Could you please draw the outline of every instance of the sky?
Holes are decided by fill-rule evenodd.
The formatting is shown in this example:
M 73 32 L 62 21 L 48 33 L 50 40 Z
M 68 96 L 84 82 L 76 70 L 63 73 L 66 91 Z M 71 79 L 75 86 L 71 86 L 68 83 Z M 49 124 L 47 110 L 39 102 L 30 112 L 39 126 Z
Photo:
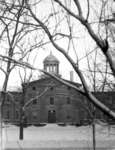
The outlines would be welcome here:
M 51 50 L 52 52 L 52 53 L 59 61 L 60 62 L 59 67 L 59 73 L 63 76 L 61 77 L 68 79 L 69 81 L 70 77 L 70 71 L 73 70 L 71 66 L 67 60 L 66 60 L 62 54 L 58 54 L 60 53 L 56 51 L 55 52 L 53 48 L 52 50 L 50 49 L 43 51 L 42 49 L 39 53 L 38 51 L 38 57 L 36 58 L 35 67 L 39 69 L 43 69 L 43 61 L 50 53 Z M 17 69 L 15 69 L 11 72 L 8 85 L 9 85 L 9 89 L 13 89 L 17 87 L 15 86 L 20 86 L 20 82 L 21 82 L 19 75 L 19 68 Z M 32 81 L 33 80 L 37 80 L 39 78 L 40 74 L 41 73 L 37 71 L 33 73 Z M 76 80 L 75 73 L 74 75 L 74 80 Z M 29 71 L 29 69 L 26 70 Z
M 35 62 L 34 63 L 34 67 L 38 68 L 39 69 L 43 69 L 43 61 L 50 53 L 52 50 L 53 55 L 56 56 L 60 63 L 59 71 L 63 78 L 70 80 L 70 71 L 74 70 L 73 69 L 72 67 L 65 57 L 52 46 L 52 44 L 47 44 L 49 45 L 44 46 L 44 48 L 40 48 L 33 51 L 29 60 L 30 64 L 32 64 L 35 57 L 36 56 Z M 74 19 L 71 19 L 72 24 L 73 28 L 73 35 L 75 35 L 77 40 L 76 41 L 74 47 L 75 45 L 76 52 L 80 60 L 82 58 L 86 55 L 86 51 L 90 51 L 94 48 L 95 44 L 95 43 L 90 37 L 87 33 L 86 29 L 84 27 L 80 27 L 78 21 L 77 23 L 77 27 Z M 36 8 L 33 10 L 40 19 L 44 19 L 47 15 L 50 10 L 51 10 L 49 0 L 43 0 L 45 1 L 41 1 L 41 5 L 40 5 Z M 17 67 L 11 72 L 10 77 L 8 83 L 8 89 L 14 89 L 21 86 L 21 81 L 19 75 L 19 67 Z M 58 31 L 62 31 L 67 34 L 68 28 L 67 26 L 63 21 L 61 27 L 59 25 Z M 82 59 L 79 64 L 80 65 L 80 69 L 82 70 L 86 69 L 87 63 L 88 62 L 84 59 Z M 65 49 L 67 49 L 67 40 L 60 40 L 60 41 L 58 44 Z M 71 47 L 69 53 L 75 62 L 76 61 L 76 57 L 71 43 Z M 0 87 L 2 87 L 4 80 L 4 75 L 2 71 L 0 71 L 0 83 L 1 83 Z M 34 72 L 33 75 L 32 80 L 35 80 L 39 78 L 40 73 L 38 72 Z M 86 15 L 87 10 L 85 4 L 86 6 L 86 3 L 82 3 L 82 7 L 84 11 L 84 15 Z M 74 71 L 74 81 L 76 82 L 80 82 L 79 78 Z M 7 49 L 6 45 L 4 44 L 5 45 L 1 45 L 1 50 Z M 32 41 L 33 43 L 33 35 L 32 37 L 30 33 L 30 45 Z M 52 20 L 50 25 L 53 26 L 55 20 Z M 23 69 L 21 69 L 21 74 L 23 77 Z M 90 19 L 94 19 L 92 13 Z M 73 10 L 75 10 L 74 13 L 76 10 L 73 5 Z M 98 1 L 94 4 L 98 5 Z M 92 5 L 93 9 L 97 9 Z M 85 0 L 83 1 L 86 2 Z M 62 15 L 61 17 L 63 17 Z M 36 55 L 37 53 L 37 57 Z M 57 9 L 57 6 L 56 7 Z M 27 70 L 28 72 L 28 69 Z

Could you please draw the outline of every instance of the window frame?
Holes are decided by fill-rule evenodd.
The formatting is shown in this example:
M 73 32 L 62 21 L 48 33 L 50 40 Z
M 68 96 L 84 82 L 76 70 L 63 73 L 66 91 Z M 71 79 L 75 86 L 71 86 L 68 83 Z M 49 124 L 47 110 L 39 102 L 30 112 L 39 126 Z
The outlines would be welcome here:
M 67 97 L 67 104 L 71 104 L 71 98 L 69 97 Z
M 34 99 L 32 103 L 34 105 L 38 104 L 37 103 L 37 99 Z
M 54 97 L 50 97 L 50 105 L 54 105 Z

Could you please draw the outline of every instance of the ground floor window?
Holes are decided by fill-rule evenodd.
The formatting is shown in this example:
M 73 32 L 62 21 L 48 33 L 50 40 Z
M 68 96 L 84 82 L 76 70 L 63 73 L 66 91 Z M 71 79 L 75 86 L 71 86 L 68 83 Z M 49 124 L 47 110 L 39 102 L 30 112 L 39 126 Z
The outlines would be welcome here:
M 33 119 L 36 120 L 37 118 L 37 114 L 38 113 L 34 112 L 31 114 L 33 115 Z
M 67 115 L 67 119 L 70 119 L 72 117 L 69 115 Z
M 19 113 L 16 109 L 16 115 L 15 116 L 17 120 L 19 117 Z
M 6 119 L 10 119 L 10 116 L 9 109 L 6 113 Z

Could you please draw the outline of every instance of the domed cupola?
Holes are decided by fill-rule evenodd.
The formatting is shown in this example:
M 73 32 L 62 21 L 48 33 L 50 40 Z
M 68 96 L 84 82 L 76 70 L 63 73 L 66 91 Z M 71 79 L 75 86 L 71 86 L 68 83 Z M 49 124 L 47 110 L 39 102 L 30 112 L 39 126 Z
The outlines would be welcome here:
M 52 73 L 56 75 L 59 75 L 59 62 L 57 58 L 51 53 L 53 52 L 50 52 L 50 55 L 49 55 L 45 58 L 43 62 L 44 62 L 44 70 L 48 72 Z

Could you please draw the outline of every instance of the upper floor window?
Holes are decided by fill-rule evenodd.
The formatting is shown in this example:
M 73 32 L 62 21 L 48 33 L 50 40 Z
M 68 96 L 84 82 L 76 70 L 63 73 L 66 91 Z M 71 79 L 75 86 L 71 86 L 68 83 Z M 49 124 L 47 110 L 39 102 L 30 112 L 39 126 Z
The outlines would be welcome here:
M 35 92 L 36 88 L 35 85 L 34 87 L 33 85 L 32 90 L 34 90 Z
M 50 104 L 53 105 L 54 103 L 54 97 L 50 97 Z
M 37 99 L 34 99 L 33 102 L 34 105 L 37 104 Z
M 113 104 L 113 100 L 112 97 L 108 97 L 108 104 L 112 105 Z
M 67 97 L 67 104 L 70 104 L 71 102 L 71 101 L 70 97 Z
M 72 88 L 68 86 L 67 89 L 70 90 Z
M 49 89 L 53 91 L 54 88 L 52 87 Z
M 8 96 L 7 98 L 6 100 L 6 104 L 10 105 L 8 104 L 10 104 L 10 100 Z

